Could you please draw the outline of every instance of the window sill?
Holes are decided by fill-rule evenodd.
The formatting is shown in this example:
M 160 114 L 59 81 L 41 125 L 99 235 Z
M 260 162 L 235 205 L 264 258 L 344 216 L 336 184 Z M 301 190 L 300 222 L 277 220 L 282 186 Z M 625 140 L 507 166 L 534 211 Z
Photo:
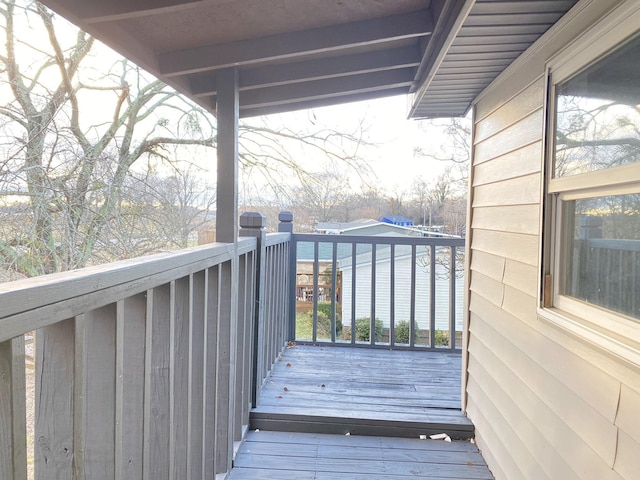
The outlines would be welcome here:
M 640 324 L 629 320 L 633 324 L 630 326 L 638 331 L 638 335 L 634 335 L 634 339 L 621 336 L 615 332 L 594 324 L 586 320 L 556 308 L 538 308 L 538 318 L 568 333 L 584 343 L 594 347 L 615 358 L 623 361 L 636 368 L 640 368 L 640 346 L 635 339 L 640 339 Z

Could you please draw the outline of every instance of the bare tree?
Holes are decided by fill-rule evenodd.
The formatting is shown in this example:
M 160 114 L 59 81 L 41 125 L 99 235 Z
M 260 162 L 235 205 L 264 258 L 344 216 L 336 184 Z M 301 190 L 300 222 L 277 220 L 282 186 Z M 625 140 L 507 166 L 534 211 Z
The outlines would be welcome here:
M 16 141 L 8 147 L 2 180 L 5 193 L 28 200 L 32 229 L 16 246 L 3 244 L 1 249 L 4 260 L 26 275 L 34 275 L 84 266 L 120 202 L 123 182 L 138 159 L 153 156 L 164 158 L 167 145 L 195 145 L 214 146 L 213 129 L 204 130 L 207 120 L 200 112 L 159 81 L 147 78 L 138 68 L 123 60 L 118 62 L 102 78 L 92 78 L 79 67 L 90 57 L 95 40 L 79 30 L 70 42 L 58 33 L 58 24 L 51 13 L 40 4 L 33 2 L 18 6 L 14 0 L 3 0 L 0 5 L 6 51 L 0 58 L 4 78 L 13 98 L 0 108 L 0 115 L 11 122 L 10 130 Z M 47 42 L 26 44 L 16 36 L 16 22 L 39 25 L 46 34 Z M 92 102 L 100 95 L 101 116 L 82 103 L 88 99 L 87 92 L 93 92 Z M 19 48 L 25 58 L 34 58 L 33 63 L 24 67 L 18 63 Z M 170 134 L 168 114 L 178 114 Z
M 116 56 L 85 33 L 70 26 L 35 1 L 0 0 L 0 22 L 6 50 L 0 54 L 0 89 L 9 100 L 0 106 L 0 150 L 0 205 L 9 209 L 0 211 L 11 224 L 0 238 L 0 264 L 28 276 L 82 267 L 90 262 L 112 260 L 110 256 L 184 246 L 189 236 L 187 232 L 197 221 L 192 217 L 201 215 L 202 198 L 159 198 L 171 192 L 185 194 L 194 186 L 193 179 L 179 173 L 176 158 L 212 156 L 215 145 L 215 120 L 174 91 L 127 61 Z M 281 190 L 282 178 L 303 178 L 307 173 L 294 154 L 287 153 L 294 142 L 326 158 L 357 166 L 357 153 L 361 131 L 345 134 L 321 128 L 301 135 L 289 129 L 271 127 L 257 120 L 241 124 L 240 141 L 241 162 L 245 173 L 264 178 L 258 184 Z M 144 197 L 150 202 L 146 206 L 126 195 L 141 180 L 150 182 Z M 145 235 L 140 229 L 155 224 L 161 234 Z M 162 223 L 157 217 L 162 205 L 171 211 Z M 169 222 L 179 226 L 169 228 Z

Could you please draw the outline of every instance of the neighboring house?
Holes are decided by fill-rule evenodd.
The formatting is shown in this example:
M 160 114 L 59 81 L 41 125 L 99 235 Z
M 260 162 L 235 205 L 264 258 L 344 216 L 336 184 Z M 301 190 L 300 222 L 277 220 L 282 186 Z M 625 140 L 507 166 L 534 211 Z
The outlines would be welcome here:
M 401 236 L 416 237 L 429 236 L 429 233 L 415 228 L 371 220 L 360 220 L 355 222 L 338 224 L 318 224 L 318 230 L 328 233 L 355 236 Z M 395 254 L 394 322 L 409 321 L 411 317 L 411 256 L 409 247 L 397 246 Z M 383 327 L 388 328 L 391 320 L 391 262 L 390 247 L 381 244 L 376 251 L 376 296 L 375 317 L 383 322 Z M 372 269 L 371 245 L 359 244 L 356 259 L 356 301 L 355 318 L 371 317 Z M 419 329 L 428 329 L 430 314 L 430 255 L 425 247 L 418 247 L 416 254 L 416 295 L 415 318 Z M 352 280 L 353 270 L 351 245 L 337 244 L 337 265 L 340 288 L 336 292 L 343 325 L 350 325 L 352 316 Z M 437 251 L 436 276 L 436 329 L 448 330 L 449 322 L 449 249 L 441 249 Z M 314 252 L 312 243 L 300 242 L 297 246 L 297 291 L 298 311 L 306 311 L 305 305 L 300 302 L 313 302 L 313 268 Z M 320 242 L 318 246 L 318 262 L 319 278 L 318 301 L 330 301 L 330 275 L 321 275 L 326 271 L 330 271 L 333 251 L 331 244 Z M 456 330 L 462 330 L 462 318 L 464 294 L 464 279 L 460 270 L 456 282 Z
M 423 226 L 419 227 L 411 225 L 410 226 L 390 223 L 379 220 L 368 219 L 344 223 L 330 222 L 319 223 L 316 228 L 316 233 L 329 234 L 360 235 L 373 236 L 378 235 L 391 236 L 395 235 L 408 236 L 447 236 L 439 232 L 443 227 L 436 226 L 431 229 Z
M 412 260 L 410 248 L 398 246 L 395 250 L 393 319 L 396 325 L 400 322 L 409 321 L 411 317 L 411 268 Z M 378 246 L 376 253 L 375 271 L 376 275 L 375 294 L 375 318 L 381 320 L 384 328 L 388 328 L 391 320 L 391 254 L 389 246 Z M 416 254 L 416 292 L 415 318 L 418 329 L 428 330 L 430 322 L 430 255 L 426 247 L 418 247 Z M 436 330 L 449 331 L 449 249 L 440 248 L 437 252 L 435 297 L 436 311 Z M 358 254 L 356 258 L 356 294 L 355 319 L 371 316 L 372 268 L 371 250 L 369 247 L 366 252 Z M 345 325 L 350 324 L 352 316 L 352 288 L 353 264 L 352 259 L 350 255 L 339 259 L 339 268 L 342 280 L 342 320 Z M 462 331 L 462 314 L 464 306 L 464 281 L 461 265 L 455 283 L 456 321 L 456 331 Z

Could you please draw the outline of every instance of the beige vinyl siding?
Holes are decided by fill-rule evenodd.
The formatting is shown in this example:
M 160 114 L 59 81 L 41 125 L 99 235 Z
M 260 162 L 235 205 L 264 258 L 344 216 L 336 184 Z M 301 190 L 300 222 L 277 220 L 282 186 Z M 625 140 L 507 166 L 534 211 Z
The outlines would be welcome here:
M 573 40 L 605 10 L 612 8 L 616 2 L 583 2 L 571 28 L 569 22 L 546 39 L 548 44 L 525 54 L 530 61 L 525 66 L 504 75 L 481 96 L 475 108 L 474 147 L 471 176 L 469 327 L 466 394 L 467 413 L 476 426 L 476 439 L 496 479 L 640 479 L 640 370 L 538 318 L 537 312 L 539 293 L 544 134 L 545 61 L 566 43 Z

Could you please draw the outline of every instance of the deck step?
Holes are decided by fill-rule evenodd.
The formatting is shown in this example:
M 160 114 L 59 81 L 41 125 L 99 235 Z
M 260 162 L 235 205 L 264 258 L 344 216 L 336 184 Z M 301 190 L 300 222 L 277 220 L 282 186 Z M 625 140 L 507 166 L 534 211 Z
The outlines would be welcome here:
M 422 435 L 429 435 L 445 433 L 453 439 L 465 440 L 474 436 L 474 424 L 458 411 L 454 410 L 435 409 L 421 420 L 406 418 L 400 415 L 392 416 L 384 419 L 337 415 L 335 410 L 324 412 L 316 409 L 313 414 L 308 414 L 308 409 L 287 407 L 286 411 L 279 412 L 262 409 L 256 409 L 251 412 L 250 419 L 250 429 L 255 430 L 333 434 L 342 434 L 414 438 L 418 438 Z
M 446 442 L 440 441 L 352 435 L 336 435 L 253 431 L 248 434 L 236 457 L 229 480 L 395 480 L 412 478 L 482 480 L 493 480 L 492 475 L 476 446 L 469 442 L 460 441 Z
M 357 348 L 299 346 L 285 350 L 279 358 L 261 392 L 257 408 L 253 409 L 250 416 L 251 429 L 278 431 L 403 437 L 417 438 L 421 435 L 447 433 L 452 439 L 467 439 L 474 435 L 474 425 L 460 410 L 461 355 L 443 352 L 391 351 Z

